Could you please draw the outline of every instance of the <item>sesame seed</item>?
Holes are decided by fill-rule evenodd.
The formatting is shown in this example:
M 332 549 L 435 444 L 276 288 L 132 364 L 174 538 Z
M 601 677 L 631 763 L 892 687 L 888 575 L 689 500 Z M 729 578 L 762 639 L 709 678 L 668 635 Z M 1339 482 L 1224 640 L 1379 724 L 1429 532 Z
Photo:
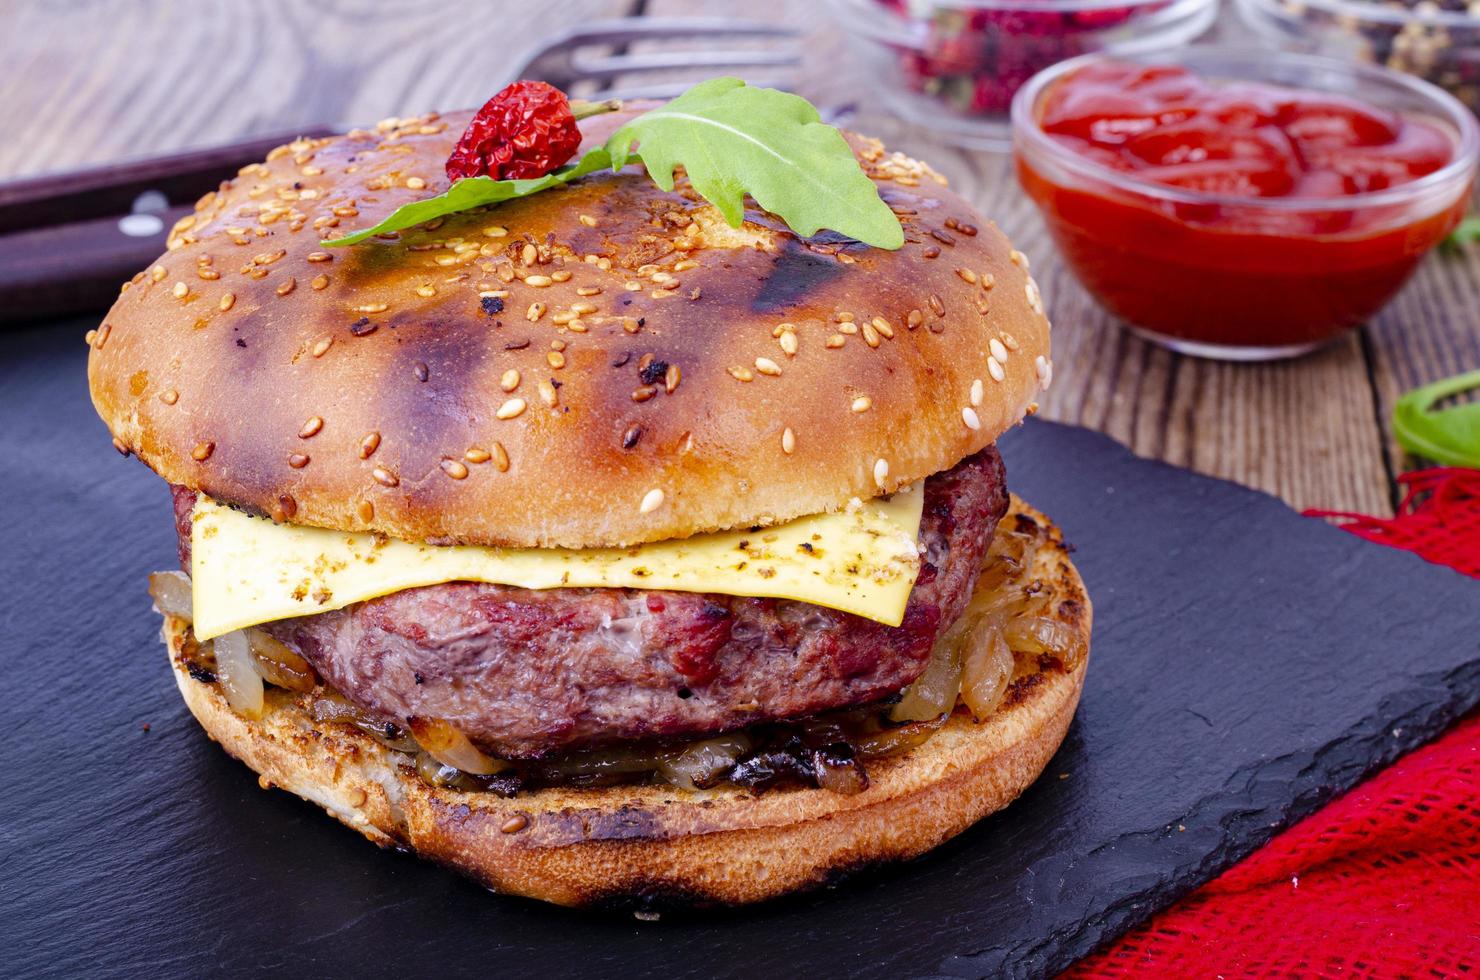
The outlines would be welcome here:
M 698 262 L 691 259 L 685 259 L 676 263 L 673 268 L 675 272 L 681 272 L 698 267 Z
M 602 291 L 602 287 L 596 286 L 581 286 L 576 291 L 578 296 L 590 296 L 599 295 Z M 592 313 L 596 309 L 593 306 Z
M 632 280 L 624 283 L 624 289 L 627 291 L 641 291 L 643 287 L 642 283 L 638 281 Z
M 974 431 L 980 429 L 980 423 L 979 416 L 973 407 L 962 407 L 961 414 L 963 421 L 968 428 Z
M 881 342 L 879 332 L 870 322 L 864 322 L 862 330 L 864 339 L 867 345 L 871 348 L 875 348 L 879 347 Z
M 466 465 L 459 460 L 449 459 L 443 459 L 440 463 L 440 467 L 447 476 L 455 480 L 460 480 L 464 479 L 469 475 L 469 471 Z
M 851 323 L 856 319 L 853 313 L 844 311 L 836 313 L 833 320 L 838 323 Z
M 795 448 L 795 436 L 793 431 L 790 427 L 786 427 L 783 431 L 781 439 L 782 448 L 784 453 L 789 454 L 793 453 Z
M 1001 382 L 1005 380 L 1005 372 L 1002 364 L 993 357 L 989 356 L 987 361 L 988 373 L 994 381 Z
M 352 308 L 354 312 L 367 314 L 385 312 L 388 308 L 388 304 L 383 302 L 376 302 L 356 306 Z
M 297 512 L 298 506 L 295 498 L 289 494 L 281 494 L 277 499 L 277 505 L 272 511 L 271 515 L 274 521 L 280 523 L 291 519 Z
M 1035 359 L 1034 365 L 1037 376 L 1043 389 L 1047 390 L 1050 386 L 1052 378 L 1052 364 L 1042 355 L 1038 355 Z
M 976 284 L 978 281 L 978 275 L 973 271 L 966 268 L 956 268 L 956 274 L 963 280 L 971 284 Z
M 176 298 L 183 299 L 187 297 L 189 293 L 189 287 L 184 281 L 177 281 L 172 288 L 172 293 Z
M 547 362 L 552 369 L 559 370 L 564 368 L 566 364 L 566 359 L 564 354 L 557 350 L 547 351 L 546 358 Z
M 533 287 L 540 288 L 549 286 L 553 281 L 550 276 L 540 275 L 533 275 L 525 278 L 525 284 Z
M 316 291 L 320 291 L 326 288 L 330 281 L 327 275 L 321 274 L 311 279 L 311 288 Z
M 927 259 L 936 259 L 941 253 L 939 246 L 932 245 L 926 248 L 922 254 Z
M 1002 341 L 1009 351 L 1016 351 L 1020 349 L 1020 345 L 1012 334 L 1003 332 L 1001 335 Z
M 151 279 L 156 282 L 162 281 L 166 277 L 167 273 L 164 267 L 160 265 L 156 265 L 151 270 Z
M 855 335 L 859 333 L 859 328 L 857 324 L 851 321 L 840 323 L 838 329 L 840 333 L 847 335 Z
M 197 461 L 206 461 L 212 454 L 215 447 L 213 442 L 205 441 L 195 445 L 191 452 L 192 458 Z
M 173 405 L 177 403 L 179 397 L 178 392 L 174 389 L 168 389 L 160 393 L 159 397 L 160 401 L 167 405 Z
M 867 396 L 857 396 L 851 403 L 850 407 L 852 412 L 857 413 L 862 413 L 868 411 L 872 404 L 871 399 Z
M 1029 269 L 1030 265 L 1028 257 L 1024 253 L 1014 248 L 1010 253 L 1010 260 L 1016 265 L 1025 270 Z
M 112 328 L 110 323 L 105 322 L 96 332 L 93 339 L 97 350 L 102 350 L 110 337 Z
M 498 225 L 494 225 L 483 228 L 483 233 L 485 237 L 495 238 L 507 236 L 508 232 L 506 227 Z
M 781 334 L 778 341 L 784 353 L 789 357 L 794 357 L 798 350 L 798 342 L 796 336 L 792 331 L 788 330 Z
M 639 441 L 643 431 L 640 425 L 636 423 L 632 423 L 627 428 L 622 435 L 620 444 L 623 449 L 631 449 L 635 447 Z
M 521 398 L 514 398 L 506 401 L 500 406 L 496 413 L 496 417 L 502 420 L 509 420 L 517 417 L 525 411 L 526 407 L 526 402 Z
M 279 249 L 271 252 L 260 253 L 253 257 L 253 263 L 260 266 L 269 265 L 282 259 L 286 254 L 286 249 Z
M 406 179 L 406 185 L 409 189 L 418 190 L 426 189 L 427 183 L 423 178 L 415 176 Z
M 501 824 L 500 829 L 502 833 L 509 834 L 516 833 L 524 829 L 528 824 L 528 817 L 521 813 L 517 813 L 510 816 Z
M 981 284 L 984 290 L 989 290 L 993 288 L 995 284 L 995 276 L 989 272 L 982 272 L 980 275 Z
M 320 357 L 329 350 L 333 343 L 333 338 L 329 336 L 325 336 L 316 341 L 311 350 L 312 356 L 316 358 Z
M 290 277 L 277 286 L 275 291 L 278 296 L 285 296 L 291 293 L 296 287 L 296 278 Z
M 112 440 L 112 445 L 119 454 L 127 458 L 131 453 L 131 449 L 116 436 Z
M 623 330 L 630 334 L 636 334 L 640 329 L 642 325 L 638 318 L 628 317 L 623 317 L 621 323 Z
M 487 451 L 481 448 L 474 446 L 465 451 L 464 458 L 469 462 L 476 464 L 486 463 L 491 458 L 491 454 Z
M 990 338 L 988 343 L 991 356 L 1004 363 L 1008 360 L 1009 355 L 1006 347 L 998 338 Z
M 304 467 L 309 463 L 310 459 L 309 455 L 298 453 L 289 454 L 288 461 L 289 466 L 295 469 L 300 469 Z
M 969 398 L 971 406 L 978 407 L 982 404 L 984 393 L 984 387 L 981 379 L 974 379 L 970 387 Z
M 97 329 L 90 329 L 85 333 L 84 337 L 85 345 L 94 346 L 98 333 Z
M 680 384 L 681 378 L 681 372 L 679 366 L 671 363 L 666 370 L 664 376 L 664 385 L 666 393 L 672 394 Z
M 918 309 L 911 309 L 907 315 L 906 321 L 907 329 L 914 330 L 923 322 L 923 313 Z
M 429 369 L 425 362 L 419 361 L 413 365 L 413 374 L 418 382 L 426 382 L 429 377 Z
M 664 288 L 662 289 L 655 289 L 650 291 L 649 296 L 654 299 L 661 299 L 676 295 L 676 290 Z
M 500 385 L 503 391 L 507 392 L 511 392 L 518 388 L 521 378 L 520 372 L 516 369 L 511 368 L 505 371 L 500 380 Z
M 742 382 L 750 382 L 753 378 L 753 374 L 748 368 L 742 367 L 732 367 L 726 370 L 735 379 Z
M 372 431 L 362 438 L 360 445 L 359 453 L 360 459 L 368 459 L 377 449 L 381 441 L 381 437 L 378 431 Z
M 773 360 L 763 357 L 757 357 L 754 362 L 756 370 L 764 375 L 773 376 L 778 376 L 782 373 L 780 367 Z
M 642 385 L 632 391 L 631 396 L 631 400 L 638 403 L 644 402 L 652 398 L 656 393 L 656 387 L 651 385 Z
M 375 481 L 386 487 L 391 488 L 398 486 L 399 480 L 392 472 L 380 467 L 375 467 L 372 471 L 372 475 Z
M 506 450 L 501 443 L 496 441 L 493 446 L 493 460 L 495 465 L 500 472 L 507 472 L 510 467 L 510 461 Z
M 536 302 L 531 304 L 526 312 L 526 317 L 529 321 L 534 322 L 538 321 L 544 314 L 547 308 L 543 303 Z
M 306 256 L 306 260 L 311 263 L 319 263 L 332 261 L 333 256 L 329 253 L 322 251 L 316 251 L 310 253 Z
M 846 338 L 839 334 L 832 334 L 825 342 L 825 346 L 830 349 L 835 349 L 842 348 L 846 342 Z
M 887 339 L 893 339 L 894 335 L 894 331 L 890 323 L 884 317 L 874 316 L 870 322 L 877 332 Z
M 531 243 L 525 243 L 521 250 L 520 256 L 522 263 L 527 266 L 535 263 L 538 257 L 538 252 L 535 246 Z
M 640 513 L 645 514 L 653 511 L 660 507 L 664 503 L 665 495 L 663 491 L 657 487 L 648 491 L 642 499 L 639 508 Z
M 1031 275 L 1026 279 L 1025 288 L 1025 294 L 1030 307 L 1033 311 L 1041 316 L 1044 312 L 1041 295 L 1037 285 Z
M 881 489 L 885 487 L 889 472 L 889 465 L 885 459 L 881 458 L 875 461 L 873 469 L 873 475 L 876 485 Z
M 928 304 L 932 312 L 938 317 L 943 317 L 945 313 L 945 306 L 937 294 L 931 294 L 928 300 Z
M 589 227 L 597 227 L 597 220 L 589 215 L 585 214 L 579 215 L 579 220 L 582 225 Z
M 350 217 L 357 216 L 359 213 L 357 208 L 353 206 L 339 206 L 332 209 L 333 215 L 340 217 Z
M 197 269 L 197 274 L 200 279 L 207 281 L 214 281 L 220 278 L 219 272 L 207 267 L 202 267 Z

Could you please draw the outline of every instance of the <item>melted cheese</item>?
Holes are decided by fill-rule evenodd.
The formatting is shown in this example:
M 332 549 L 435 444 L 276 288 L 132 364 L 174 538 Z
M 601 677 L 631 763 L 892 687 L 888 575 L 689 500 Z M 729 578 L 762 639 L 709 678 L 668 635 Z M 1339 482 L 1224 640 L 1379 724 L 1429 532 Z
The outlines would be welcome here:
M 849 612 L 893 626 L 900 623 L 920 565 L 916 547 L 924 494 L 917 488 L 883 500 L 852 504 L 842 512 L 810 516 L 762 530 L 721 532 L 621 549 L 511 549 L 469 546 L 434 546 L 378 536 L 283 524 L 239 512 L 201 496 L 195 506 L 192 531 L 192 573 L 195 634 L 201 640 L 265 622 L 319 613 L 406 589 L 455 581 L 469 581 L 541 589 L 564 587 L 622 587 L 793 599 Z

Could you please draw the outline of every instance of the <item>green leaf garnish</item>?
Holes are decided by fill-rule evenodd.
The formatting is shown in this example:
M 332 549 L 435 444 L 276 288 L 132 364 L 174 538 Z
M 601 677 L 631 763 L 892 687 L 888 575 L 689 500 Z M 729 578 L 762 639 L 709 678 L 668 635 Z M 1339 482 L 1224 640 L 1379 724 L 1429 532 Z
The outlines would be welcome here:
M 743 223 L 745 194 L 749 193 L 762 208 L 781 218 L 795 233 L 807 238 L 824 227 L 876 247 L 894 250 L 903 245 L 903 230 L 895 213 L 883 202 L 873 181 L 864 173 L 840 131 L 823 123 L 815 108 L 800 97 L 770 89 L 749 87 L 741 79 L 726 77 L 702 82 L 667 104 L 635 118 L 615 132 L 605 145 L 588 151 L 581 159 L 538 179 L 497 180 L 487 177 L 461 179 L 440 195 L 401 206 L 376 225 L 320 244 L 330 247 L 352 245 L 371 237 L 390 234 L 451 214 L 534 194 L 569 182 L 607 167 L 615 171 L 639 159 L 661 189 L 673 190 L 675 166 L 684 166 L 694 190 L 717 208 L 733 228 Z
M 1480 386 L 1480 370 L 1462 374 L 1414 389 L 1401 397 L 1394 407 L 1394 429 L 1399 443 L 1410 452 L 1449 466 L 1480 467 L 1480 401 L 1434 411 L 1433 406 L 1443 399 Z
M 1461 250 L 1467 245 L 1476 241 L 1480 241 L 1480 216 L 1471 216 L 1462 220 L 1448 236 L 1441 243 L 1445 250 L 1452 252 Z
M 897 249 L 903 245 L 903 232 L 898 219 L 880 197 L 873 181 L 862 171 L 841 132 L 823 123 L 816 109 L 803 98 L 776 90 L 750 87 L 738 78 L 722 77 L 697 84 L 672 101 L 634 119 L 615 132 L 606 144 L 616 168 L 625 164 L 635 140 L 647 171 L 662 190 L 673 190 L 673 168 L 682 164 L 694 189 L 722 213 L 732 228 L 741 225 L 746 192 L 764 209 L 782 218 L 795 233 L 807 238 L 824 227 L 878 248 Z
M 611 157 L 605 147 L 597 147 L 587 152 L 574 164 L 563 166 L 542 177 L 529 179 L 497 180 L 485 176 L 460 179 L 442 194 L 401 206 L 376 225 L 336 239 L 321 242 L 325 247 L 352 245 L 374 236 L 383 235 L 413 227 L 442 216 L 526 196 L 564 184 L 611 165 Z

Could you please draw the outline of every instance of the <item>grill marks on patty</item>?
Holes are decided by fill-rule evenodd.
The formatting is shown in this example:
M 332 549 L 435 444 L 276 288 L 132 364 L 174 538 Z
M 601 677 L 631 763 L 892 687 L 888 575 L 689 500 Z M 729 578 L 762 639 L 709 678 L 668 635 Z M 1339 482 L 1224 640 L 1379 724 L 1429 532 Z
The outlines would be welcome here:
M 920 542 L 925 560 L 899 628 L 798 601 L 624 589 L 527 589 L 461 582 L 412 589 L 323 614 L 268 625 L 269 632 L 303 652 L 327 682 L 368 712 L 401 724 L 416 716 L 446 720 L 490 753 L 510 758 L 534 758 L 636 740 L 687 739 L 879 700 L 901 689 L 921 673 L 937 635 L 959 616 L 975 584 L 982 559 L 1007 502 L 1002 461 L 993 446 L 926 481 Z M 183 562 L 188 567 L 189 516 L 195 494 L 177 486 L 174 500 Z

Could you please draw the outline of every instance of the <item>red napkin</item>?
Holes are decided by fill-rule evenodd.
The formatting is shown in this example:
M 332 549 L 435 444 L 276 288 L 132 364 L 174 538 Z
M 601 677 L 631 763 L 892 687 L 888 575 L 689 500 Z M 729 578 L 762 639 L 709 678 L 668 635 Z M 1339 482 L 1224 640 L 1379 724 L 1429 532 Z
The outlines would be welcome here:
M 1065 975 L 1072 978 L 1166 976 L 1449 976 L 1480 972 L 1480 713 L 1473 713 L 1447 735 L 1410 755 L 1288 830 L 1248 858 L 1110 946 L 1078 964 Z M 1403 475 L 1407 494 L 1394 519 L 1320 511 L 1306 513 L 1335 520 L 1366 539 L 1402 548 L 1480 579 L 1480 470 L 1432 469 Z M 1480 588 L 1476 591 L 1476 621 L 1480 634 Z

